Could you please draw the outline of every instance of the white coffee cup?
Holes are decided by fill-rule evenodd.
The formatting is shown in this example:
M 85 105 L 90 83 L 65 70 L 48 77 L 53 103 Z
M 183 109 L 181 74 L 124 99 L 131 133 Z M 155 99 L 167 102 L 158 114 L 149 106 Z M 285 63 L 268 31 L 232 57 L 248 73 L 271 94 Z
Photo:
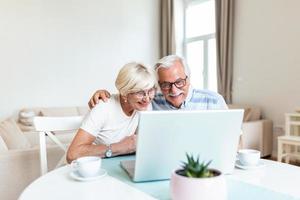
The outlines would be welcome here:
M 261 155 L 260 151 L 252 149 L 242 149 L 238 151 L 238 158 L 241 164 L 245 166 L 253 166 L 257 165 L 260 159 L 260 155 Z
M 96 176 L 99 172 L 101 168 L 101 157 L 93 156 L 85 156 L 87 157 L 82 157 L 77 159 L 77 160 L 72 161 L 71 165 L 72 169 L 76 171 L 83 177 L 91 177 Z

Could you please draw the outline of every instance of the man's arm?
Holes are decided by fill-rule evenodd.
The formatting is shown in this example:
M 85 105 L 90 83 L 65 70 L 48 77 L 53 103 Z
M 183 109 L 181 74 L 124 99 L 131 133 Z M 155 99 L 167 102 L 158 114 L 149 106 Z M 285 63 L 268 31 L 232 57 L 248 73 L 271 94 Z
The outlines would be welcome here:
M 87 156 L 99 156 L 104 157 L 105 153 L 107 149 L 107 146 L 103 144 L 95 145 L 93 143 L 95 139 L 95 137 L 82 129 L 79 129 L 68 150 L 67 155 L 67 162 L 69 163 L 76 159 L 80 157 Z M 124 139 L 117 143 L 111 144 L 111 148 L 113 155 L 114 156 L 118 155 L 131 153 L 135 152 L 136 146 L 136 135 L 134 134 L 132 135 L 124 138 Z
M 109 97 L 110 99 L 110 93 L 108 91 L 104 90 L 97 90 L 93 95 L 89 101 L 88 104 L 90 109 L 91 109 L 100 102 L 98 101 L 101 100 L 105 102 L 106 102 Z

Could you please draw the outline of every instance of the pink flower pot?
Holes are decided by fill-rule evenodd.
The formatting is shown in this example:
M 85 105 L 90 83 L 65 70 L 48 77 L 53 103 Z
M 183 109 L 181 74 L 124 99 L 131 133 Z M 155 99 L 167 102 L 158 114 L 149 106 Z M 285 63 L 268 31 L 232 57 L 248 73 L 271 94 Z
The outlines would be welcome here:
M 174 200 L 227 200 L 227 188 L 225 178 L 219 170 L 210 169 L 219 175 L 213 177 L 205 178 L 192 178 L 183 176 L 176 173 L 177 170 L 173 171 L 170 182 L 171 198 Z

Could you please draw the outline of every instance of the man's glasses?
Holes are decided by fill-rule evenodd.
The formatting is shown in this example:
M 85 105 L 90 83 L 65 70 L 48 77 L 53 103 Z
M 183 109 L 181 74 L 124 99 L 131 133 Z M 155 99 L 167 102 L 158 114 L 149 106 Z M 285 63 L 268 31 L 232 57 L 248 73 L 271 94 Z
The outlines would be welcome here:
M 186 85 L 186 81 L 188 77 L 187 75 L 184 79 L 180 78 L 178 79 L 174 82 L 160 82 L 159 84 L 161 89 L 164 90 L 168 90 L 172 88 L 172 85 L 174 85 L 179 89 L 185 86 Z
M 148 90 L 142 90 L 137 92 L 129 93 L 131 94 L 136 97 L 136 98 L 141 99 L 145 98 L 147 96 L 152 99 L 153 98 L 154 98 L 156 91 L 156 89 L 154 88 L 152 88 Z

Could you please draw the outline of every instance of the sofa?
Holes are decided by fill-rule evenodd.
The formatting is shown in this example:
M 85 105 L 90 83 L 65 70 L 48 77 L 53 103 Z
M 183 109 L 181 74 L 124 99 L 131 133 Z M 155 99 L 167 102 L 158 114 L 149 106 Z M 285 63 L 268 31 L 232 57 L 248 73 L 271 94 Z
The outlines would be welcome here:
M 32 120 L 32 116 L 76 116 L 83 115 L 88 111 L 88 107 L 65 107 L 61 108 L 57 107 L 58 108 L 35 108 L 23 109 L 19 112 L 19 116 L 13 117 L 0 122 L 0 178 L 1 182 L 0 187 L 0 195 L 1 199 L 10 200 L 16 200 L 27 185 L 28 186 L 33 181 L 40 176 L 39 144 L 39 138 L 38 133 L 34 131 Z M 53 141 L 47 138 L 47 153 L 49 170 L 53 169 L 64 154 L 63 150 L 53 143 Z M 67 145 L 71 142 L 75 134 L 74 130 L 73 132 L 61 132 L 55 133 L 61 142 Z
M 242 141 L 241 148 L 254 149 L 261 151 L 261 155 L 262 157 L 266 157 L 271 156 L 272 152 L 273 130 L 273 124 L 272 120 L 262 118 L 261 109 L 256 106 L 244 105 L 230 104 L 232 105 L 228 105 L 229 109 L 244 109 L 244 116 L 242 126 Z

